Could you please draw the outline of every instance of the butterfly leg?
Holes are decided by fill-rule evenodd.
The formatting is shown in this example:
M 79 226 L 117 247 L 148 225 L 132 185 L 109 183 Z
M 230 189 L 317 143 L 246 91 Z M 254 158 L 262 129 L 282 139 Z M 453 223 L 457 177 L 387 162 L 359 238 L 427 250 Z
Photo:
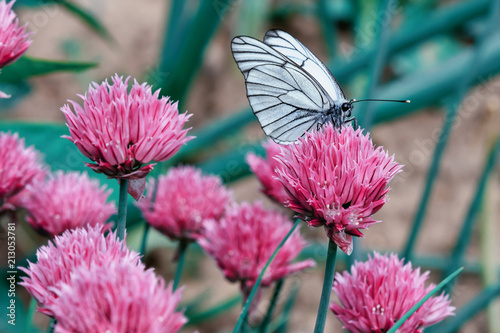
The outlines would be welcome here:
M 352 126 L 355 130 L 359 128 L 358 127 L 357 119 L 354 117 L 351 118 L 346 120 L 345 122 L 346 124 L 350 122 L 352 122 Z

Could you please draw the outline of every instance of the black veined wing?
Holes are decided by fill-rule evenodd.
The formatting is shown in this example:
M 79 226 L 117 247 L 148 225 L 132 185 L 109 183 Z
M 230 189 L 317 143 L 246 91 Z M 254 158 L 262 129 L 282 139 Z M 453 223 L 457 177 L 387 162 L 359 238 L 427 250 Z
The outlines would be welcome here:
M 271 30 L 266 35 L 264 42 L 245 36 L 239 36 L 234 38 L 231 45 L 234 58 L 245 78 L 248 98 L 251 106 L 265 133 L 278 143 L 286 144 L 294 142 L 306 132 L 319 127 L 327 121 L 331 121 L 335 126 L 340 127 L 350 115 L 351 103 L 345 99 L 344 94 L 327 68 L 304 46 L 292 36 L 282 31 Z M 350 106 L 348 110 L 344 110 L 346 105 Z
M 316 80 L 317 80 L 333 100 L 337 100 L 340 99 L 345 100 L 345 96 L 341 88 L 327 67 L 308 49 L 298 40 L 286 32 L 279 30 L 269 30 L 264 37 L 264 43 L 270 46 L 275 50 L 285 55 L 289 59 L 293 61 L 309 74 Z

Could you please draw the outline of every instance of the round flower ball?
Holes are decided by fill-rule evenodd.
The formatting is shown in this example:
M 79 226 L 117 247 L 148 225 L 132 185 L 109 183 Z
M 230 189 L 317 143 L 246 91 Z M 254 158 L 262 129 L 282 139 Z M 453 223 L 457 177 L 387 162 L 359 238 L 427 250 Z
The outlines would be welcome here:
M 329 238 L 337 244 L 345 253 L 349 254 L 353 251 L 352 236 L 362 237 L 361 229 L 365 229 L 377 222 L 371 216 L 379 210 L 387 201 L 388 183 L 403 168 L 381 147 L 375 147 L 368 135 L 363 134 L 361 129 L 354 130 L 350 125 L 337 130 L 331 124 L 327 124 L 322 130 L 308 133 L 295 144 L 283 146 L 282 153 L 275 157 L 278 162 L 277 176 L 286 190 L 287 206 L 293 210 L 311 226 L 318 227 L 323 225 Z
M 194 241 L 202 235 L 205 222 L 210 219 L 218 221 L 224 214 L 227 207 L 233 203 L 232 193 L 223 185 L 220 177 L 211 175 L 202 175 L 200 170 L 190 166 L 182 166 L 170 169 L 166 175 L 162 175 L 156 180 L 149 180 L 147 188 L 147 197 L 136 203 L 146 221 L 152 226 L 173 240 L 189 242 Z M 153 194 L 157 183 L 156 196 Z
M 153 164 L 147 164 L 153 161 L 159 162 L 167 160 L 177 152 L 182 145 L 193 138 L 186 136 L 188 129 L 182 128 L 191 116 L 185 113 L 179 114 L 177 103 L 173 103 L 166 97 L 159 97 L 159 90 L 152 92 L 152 87 L 144 83 L 140 84 L 135 80 L 128 92 L 130 76 L 124 80 L 122 76 L 115 75 L 112 79 L 112 85 L 107 80 L 100 84 L 92 83 L 87 93 L 78 96 L 83 100 L 83 106 L 73 101 L 69 100 L 70 105 L 64 105 L 61 109 L 66 118 L 70 136 L 62 136 L 72 141 L 84 155 L 94 162 L 85 164 L 98 173 L 103 173 L 110 178 L 125 179 L 130 180 L 128 191 L 137 201 L 142 195 L 145 188 L 145 177 L 153 169 Z
M 28 210 L 27 221 L 35 230 L 44 235 L 51 237 L 61 234 L 68 229 L 72 229 L 89 225 L 104 224 L 117 211 L 114 202 L 107 202 L 111 191 L 100 185 L 97 179 L 92 179 L 85 173 L 72 172 L 66 173 L 58 171 L 45 180 L 37 181 L 27 187 L 23 206 Z
M 375 252 L 366 262 L 356 262 L 351 268 L 351 272 L 336 273 L 333 289 L 339 300 L 339 304 L 333 303 L 330 307 L 333 312 L 344 325 L 344 329 L 352 333 L 381 332 L 386 332 L 407 312 L 429 292 L 435 288 L 434 284 L 425 287 L 425 283 L 430 272 L 420 273 L 420 268 L 413 269 L 411 263 L 406 264 L 394 254 L 384 255 Z M 405 322 L 397 331 L 401 333 L 421 333 L 424 328 L 435 324 L 447 317 L 453 315 L 455 308 L 450 305 L 449 297 L 443 293 L 439 296 L 430 298 L 415 312 Z
M 173 291 L 172 282 L 165 288 L 164 280 L 156 275 L 152 269 L 144 270 L 144 266 L 139 266 L 127 261 L 111 261 L 108 266 L 94 265 L 87 267 L 80 267 L 72 271 L 70 280 L 61 284 L 59 289 L 55 291 L 57 298 L 50 308 L 57 322 L 55 329 L 55 333 L 84 333 L 101 332 L 124 333 L 136 332 L 147 333 L 177 333 L 188 320 L 177 310 L 181 297 L 181 289 Z
M 25 147 L 24 139 L 20 139 L 17 133 L 13 134 L 0 131 L 0 211 L 6 209 L 15 209 L 20 205 L 19 200 L 14 200 L 14 197 L 22 191 L 29 184 L 36 178 L 43 178 L 46 173 L 46 168 L 41 162 L 41 158 L 39 152 L 32 147 Z

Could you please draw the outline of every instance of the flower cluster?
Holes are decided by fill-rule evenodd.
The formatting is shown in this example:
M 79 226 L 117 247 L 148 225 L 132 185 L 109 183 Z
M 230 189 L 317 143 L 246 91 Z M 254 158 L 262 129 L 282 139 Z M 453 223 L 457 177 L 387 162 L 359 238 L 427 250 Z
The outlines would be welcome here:
M 266 152 L 266 158 L 262 158 L 250 152 L 246 157 L 246 160 L 252 172 L 256 175 L 262 186 L 261 191 L 270 198 L 280 204 L 285 204 L 287 200 L 287 194 L 283 185 L 276 177 L 276 169 L 279 164 L 275 158 L 281 151 L 281 146 L 269 138 L 263 145 Z
M 386 332 L 407 312 L 430 291 L 436 286 L 432 284 L 425 288 L 425 282 L 428 278 L 429 271 L 421 274 L 419 269 L 412 269 L 411 263 L 404 265 L 403 260 L 399 260 L 396 254 L 382 255 L 376 252 L 365 262 L 357 262 L 351 267 L 351 272 L 337 273 L 333 288 L 340 301 L 340 305 L 335 303 L 331 304 L 330 308 L 348 331 L 354 333 L 377 332 Z M 443 293 L 439 296 L 430 298 L 401 326 L 398 332 L 405 333 L 421 333 L 424 327 L 431 326 L 442 320 L 446 317 L 452 315 L 455 308 L 451 306 L 448 296 Z
M 278 162 L 277 173 L 279 179 L 286 189 L 288 206 L 311 226 L 324 226 L 329 237 L 347 254 L 352 253 L 352 236 L 363 236 L 359 229 L 364 229 L 377 222 L 370 216 L 379 210 L 387 201 L 388 183 L 402 168 L 381 147 L 375 148 L 368 136 L 363 134 L 361 129 L 355 130 L 351 126 L 344 127 L 339 132 L 330 123 L 321 131 L 309 133 L 297 144 L 285 146 L 281 154 L 276 156 Z
M 61 235 L 56 237 L 46 246 L 41 247 L 36 251 L 37 263 L 29 263 L 28 268 L 19 267 L 27 274 L 21 283 L 36 300 L 39 304 L 39 311 L 53 317 L 53 312 L 49 309 L 58 296 L 53 292 L 63 283 L 69 282 L 72 271 L 81 266 L 88 269 L 92 265 L 108 266 L 112 261 L 127 261 L 138 265 L 142 265 L 139 254 L 130 250 L 117 238 L 115 233 L 110 232 L 105 238 L 103 233 L 109 230 L 110 225 L 98 225 L 93 227 L 68 230 Z
M 46 172 L 45 167 L 41 162 L 40 154 L 32 147 L 25 148 L 24 139 L 20 139 L 17 133 L 13 134 L 0 132 L 0 210 L 5 209 L 13 209 L 21 203 L 14 197 L 24 189 L 26 185 L 32 182 L 36 178 L 43 178 Z
M 136 203 L 147 222 L 173 240 L 195 241 L 202 233 L 204 222 L 209 219 L 218 220 L 223 216 L 227 206 L 233 202 L 232 193 L 223 186 L 219 176 L 202 175 L 200 170 L 187 166 L 173 168 L 165 175 L 159 177 L 155 200 L 153 200 L 153 194 L 156 184 L 156 180 L 149 180 L 147 190 L 148 196 Z
M 106 174 L 110 178 L 130 179 L 129 192 L 137 200 L 142 196 L 145 186 L 145 177 L 153 168 L 153 164 L 146 164 L 152 161 L 158 162 L 167 160 L 179 150 L 181 146 L 192 138 L 186 136 L 188 129 L 182 128 L 191 115 L 178 113 L 177 103 L 173 103 L 166 97 L 159 97 L 159 90 L 153 93 L 150 86 L 135 81 L 128 93 L 128 79 L 115 75 L 112 79 L 112 86 L 106 81 L 101 84 L 93 83 L 86 94 L 81 97 L 83 101 L 83 107 L 73 101 L 68 102 L 73 106 L 64 105 L 61 109 L 65 116 L 70 132 L 70 136 L 62 136 L 73 142 L 83 154 L 94 162 L 85 164 L 97 172 Z
M 46 246 L 42 246 L 37 252 L 37 263 L 30 263 L 28 268 L 20 267 L 27 275 L 20 284 L 24 286 L 39 304 L 38 310 L 43 313 L 56 319 L 57 323 L 55 331 L 60 333 L 113 332 L 119 333 L 134 332 L 156 333 L 161 332 L 176 333 L 187 320 L 181 313 L 176 311 L 181 295 L 181 290 L 174 292 L 170 283 L 166 290 L 164 281 L 155 275 L 153 270 L 146 270 L 137 253 L 131 250 L 110 231 L 106 237 L 103 233 L 109 230 L 109 226 L 98 226 L 69 230 L 57 237 Z
M 88 268 L 80 267 L 71 273 L 70 283 L 63 283 L 56 292 L 57 300 L 51 308 L 57 320 L 55 333 L 121 332 L 119 333 L 134 332 L 155 333 L 159 332 L 172 333 L 178 332 L 187 321 L 181 312 L 176 312 L 176 308 L 181 300 L 181 290 L 173 291 L 171 282 L 165 290 L 164 280 L 156 276 L 152 269 L 146 270 L 130 262 L 124 261 L 111 261 L 108 266 L 92 265 Z
M 29 38 L 30 34 L 26 32 L 26 25 L 22 26 L 19 26 L 18 18 L 12 8 L 15 1 L 11 1 L 8 3 L 4 0 L 0 1 L 0 68 L 2 68 L 18 59 L 23 54 L 24 54 L 32 42 Z M 10 96 L 0 91 L 0 98 L 8 98 Z
M 116 212 L 116 207 L 114 203 L 106 203 L 111 192 L 104 187 L 100 187 L 99 181 L 90 179 L 86 173 L 81 174 L 76 172 L 70 172 L 66 174 L 61 171 L 59 171 L 52 175 L 45 181 L 41 181 L 35 182 L 26 189 L 27 194 L 24 200 L 24 206 L 29 213 L 27 220 L 30 225 L 36 230 L 41 233 L 52 237 L 61 234 L 66 230 L 89 225 L 93 226 L 99 224 L 103 224 L 108 220 L 110 216 Z M 76 198 L 71 201 L 71 197 Z
M 251 204 L 244 203 L 231 207 L 220 221 L 207 221 L 203 238 L 198 241 L 201 246 L 216 262 L 227 279 L 233 282 L 240 281 L 244 295 L 250 291 L 263 268 L 283 238 L 290 229 L 292 225 L 287 217 L 279 212 L 264 209 L 261 203 Z M 266 286 L 290 274 L 314 265 L 314 260 L 307 260 L 296 263 L 292 263 L 306 244 L 299 232 L 296 230 L 285 243 L 267 270 L 262 280 L 262 285 Z

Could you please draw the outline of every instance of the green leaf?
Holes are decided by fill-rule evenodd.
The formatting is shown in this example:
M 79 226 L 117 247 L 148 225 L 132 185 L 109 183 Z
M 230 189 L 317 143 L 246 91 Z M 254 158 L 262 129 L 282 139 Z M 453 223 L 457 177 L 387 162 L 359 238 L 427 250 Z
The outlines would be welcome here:
M 442 288 L 460 273 L 463 269 L 463 266 L 454 272 L 428 293 L 416 304 L 396 322 L 387 333 L 395 333 L 399 327 L 401 327 L 407 319 L 425 303 L 428 299 Z
M 160 60 L 159 73 L 165 79 L 159 84 L 162 90 L 162 94 L 170 96 L 174 100 L 180 101 L 182 105 L 189 86 L 200 66 L 206 47 L 217 29 L 223 18 L 225 12 L 233 0 L 218 0 L 214 1 L 201 1 L 196 14 L 192 19 L 189 19 L 189 25 L 186 29 L 185 38 L 166 40 L 163 48 L 164 52 Z M 165 38 L 171 35 L 165 32 Z
M 52 0 L 52 2 L 58 3 L 71 13 L 82 20 L 89 28 L 98 34 L 98 35 L 107 40 L 113 40 L 110 34 L 107 30 L 94 15 L 90 12 L 76 5 L 69 1 L 63 0 Z
M 54 5 L 59 5 L 64 8 L 78 18 L 83 22 L 92 30 L 105 39 L 112 40 L 111 36 L 107 30 L 92 13 L 86 10 L 70 1 L 64 0 L 17 0 L 14 7 L 20 7 L 22 6 L 34 8 L 39 7 Z
M 2 69 L 0 73 L 0 82 L 18 82 L 24 80 L 33 76 L 44 75 L 56 72 L 65 71 L 69 71 L 78 72 L 97 66 L 97 63 L 76 62 L 51 60 L 33 58 L 26 56 L 22 56 L 21 58 L 12 64 Z

